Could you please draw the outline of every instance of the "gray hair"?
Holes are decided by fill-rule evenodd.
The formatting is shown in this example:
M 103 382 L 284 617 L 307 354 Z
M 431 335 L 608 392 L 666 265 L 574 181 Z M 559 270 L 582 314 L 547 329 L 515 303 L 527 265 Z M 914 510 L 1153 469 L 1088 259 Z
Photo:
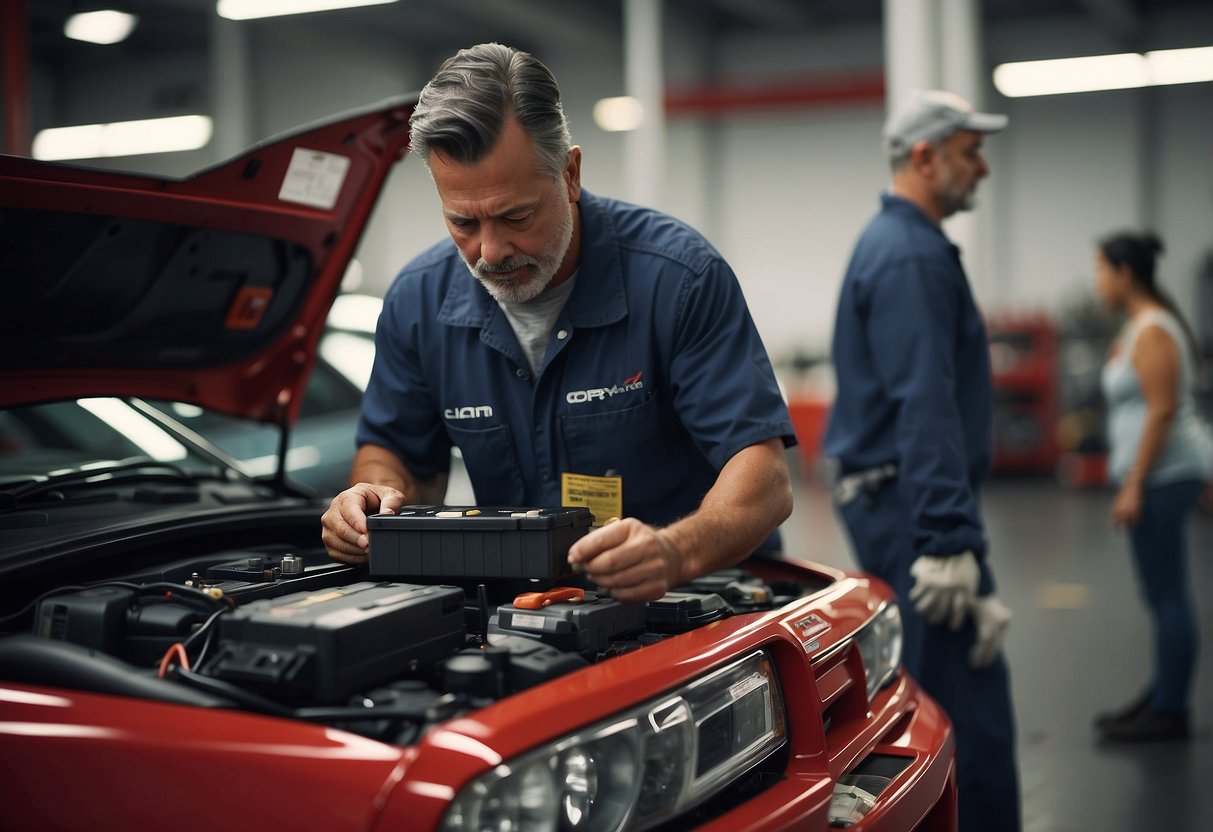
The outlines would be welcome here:
M 540 170 L 559 177 L 566 167 L 571 138 L 560 100 L 559 88 L 551 71 L 531 54 L 495 43 L 486 43 L 461 50 L 446 60 L 421 92 L 419 102 L 410 119 L 411 148 L 429 168 L 431 153 L 436 150 L 460 164 L 474 164 L 490 151 L 503 131 L 509 117 L 513 116 L 534 141 Z

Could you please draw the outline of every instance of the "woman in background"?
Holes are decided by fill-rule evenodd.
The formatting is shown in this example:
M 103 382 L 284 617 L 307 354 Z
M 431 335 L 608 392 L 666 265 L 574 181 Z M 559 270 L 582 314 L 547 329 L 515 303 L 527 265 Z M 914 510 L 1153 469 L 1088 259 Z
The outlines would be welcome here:
M 1101 240 L 1095 255 L 1097 292 L 1108 306 L 1128 316 L 1103 367 L 1102 386 L 1108 409 L 1109 477 L 1119 486 L 1111 511 L 1113 524 L 1128 529 L 1137 576 L 1152 617 L 1154 636 L 1154 670 L 1146 694 L 1120 711 L 1096 717 L 1096 728 L 1108 742 L 1186 737 L 1189 730 L 1188 708 L 1198 646 L 1196 615 L 1189 584 L 1186 558 L 1185 521 L 1198 502 L 1205 480 L 1213 470 L 1213 443 L 1197 413 L 1192 392 L 1199 354 L 1193 335 L 1172 301 L 1156 284 L 1155 265 L 1163 244 L 1153 234 L 1118 233 Z

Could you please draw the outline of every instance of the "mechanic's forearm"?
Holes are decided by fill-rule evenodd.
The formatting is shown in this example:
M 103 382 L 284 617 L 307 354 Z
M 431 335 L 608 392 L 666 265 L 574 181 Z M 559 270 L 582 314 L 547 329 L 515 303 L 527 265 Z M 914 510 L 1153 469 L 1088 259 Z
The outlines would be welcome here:
M 350 484 L 365 482 L 393 487 L 403 492 L 410 503 L 423 504 L 441 504 L 445 496 L 448 476 L 438 475 L 427 480 L 421 480 L 413 476 L 403 461 L 388 449 L 374 445 L 364 445 L 356 452 L 350 476 Z
M 679 554 L 682 565 L 681 583 L 707 573 L 734 565 L 750 554 L 792 513 L 792 491 L 782 440 L 773 439 L 744 449 L 729 460 L 695 512 L 660 530 Z

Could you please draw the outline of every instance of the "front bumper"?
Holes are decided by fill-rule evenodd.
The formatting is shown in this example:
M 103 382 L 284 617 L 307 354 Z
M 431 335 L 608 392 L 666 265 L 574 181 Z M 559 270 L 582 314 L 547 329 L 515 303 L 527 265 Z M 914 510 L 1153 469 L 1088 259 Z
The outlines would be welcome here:
M 843 742 L 837 755 L 791 753 L 781 780 L 741 804 L 697 827 L 706 830 L 824 830 L 844 827 L 830 824 L 835 787 L 839 777 L 852 772 L 875 769 L 897 772 L 879 793 L 872 808 L 849 829 L 900 832 L 957 832 L 953 731 L 941 708 L 921 690 L 914 681 L 903 675 L 873 703 L 894 719 L 879 728 L 869 742 L 858 736 L 866 748 L 851 761 L 847 750 L 852 744 Z M 879 712 L 872 714 L 873 724 L 880 725 Z

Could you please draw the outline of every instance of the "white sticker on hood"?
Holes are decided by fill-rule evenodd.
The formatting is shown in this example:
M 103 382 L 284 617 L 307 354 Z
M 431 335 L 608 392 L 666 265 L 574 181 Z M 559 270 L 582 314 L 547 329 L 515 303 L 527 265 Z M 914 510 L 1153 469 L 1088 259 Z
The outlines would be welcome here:
M 350 165 L 350 159 L 344 156 L 301 148 L 295 148 L 279 193 L 279 199 L 329 210 L 334 207 Z

